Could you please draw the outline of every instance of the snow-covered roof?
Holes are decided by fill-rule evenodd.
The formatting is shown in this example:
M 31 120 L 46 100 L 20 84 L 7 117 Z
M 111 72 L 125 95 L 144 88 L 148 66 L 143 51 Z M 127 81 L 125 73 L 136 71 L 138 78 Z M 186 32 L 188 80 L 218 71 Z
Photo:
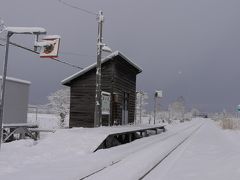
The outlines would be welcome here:
M 17 34 L 46 34 L 46 29 L 39 27 L 8 27 L 5 29 L 9 32 L 10 32 Z
M 65 85 L 70 82 L 74 79 L 81 76 L 82 75 L 91 70 L 95 68 L 97 63 L 95 63 L 91 65 L 76 73 L 65 79 L 60 82 L 64 85 Z M 140 68 L 128 58 L 120 52 L 118 51 L 116 51 L 114 52 L 108 56 L 103 59 L 101 63 L 104 63 L 112 59 L 113 57 L 120 56 L 130 64 L 134 67 L 140 72 L 142 72 L 142 69 Z
M 11 77 L 6 77 L 6 80 L 9 81 L 16 82 L 24 84 L 29 84 L 30 86 L 31 82 L 29 81 L 24 80 Z M 2 76 L 0 76 L 0 80 L 2 80 Z

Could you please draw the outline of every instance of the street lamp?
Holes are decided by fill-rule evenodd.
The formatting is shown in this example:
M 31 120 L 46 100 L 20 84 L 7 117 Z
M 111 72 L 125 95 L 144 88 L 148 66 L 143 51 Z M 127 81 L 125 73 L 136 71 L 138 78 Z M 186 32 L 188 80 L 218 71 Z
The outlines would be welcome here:
M 9 33 L 14 34 L 26 34 L 41 35 L 45 35 L 47 33 L 46 29 L 45 29 L 41 27 L 6 27 L 6 31 Z
M 1 91 L 0 98 L 1 96 L 0 111 L 0 147 L 1 149 L 2 134 L 3 130 L 2 129 L 4 110 L 4 102 L 6 81 L 7 69 L 8 57 L 9 51 L 9 47 L 10 37 L 15 34 L 30 34 L 38 36 L 38 35 L 42 35 L 46 34 L 46 30 L 44 28 L 38 27 L 5 27 L 5 29 L 4 29 L 7 33 L 6 43 L 5 52 L 5 56 L 3 68 L 2 82 Z

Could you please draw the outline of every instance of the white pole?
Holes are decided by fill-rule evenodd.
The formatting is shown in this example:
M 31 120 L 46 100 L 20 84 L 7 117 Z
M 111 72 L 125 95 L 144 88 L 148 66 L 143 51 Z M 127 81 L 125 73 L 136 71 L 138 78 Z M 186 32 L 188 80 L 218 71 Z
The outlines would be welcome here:
M 156 122 L 156 102 L 157 104 L 156 100 L 157 102 L 157 97 L 155 95 L 154 98 L 154 125 Z
M 140 124 L 142 124 L 142 99 L 143 93 L 144 92 L 140 91 Z
M 138 92 L 136 90 L 135 95 L 135 108 L 134 119 L 134 123 L 136 126 L 137 122 L 137 96 Z
M 8 60 L 9 46 L 9 42 L 10 38 L 12 35 L 12 33 L 8 32 L 7 35 L 6 44 L 5 53 L 5 57 L 3 69 L 2 81 L 1 90 L 1 96 L 0 113 L 0 148 L 1 150 L 1 146 L 3 135 L 3 128 L 2 124 L 3 124 L 4 106 L 5 92 L 6 83 L 7 67 Z

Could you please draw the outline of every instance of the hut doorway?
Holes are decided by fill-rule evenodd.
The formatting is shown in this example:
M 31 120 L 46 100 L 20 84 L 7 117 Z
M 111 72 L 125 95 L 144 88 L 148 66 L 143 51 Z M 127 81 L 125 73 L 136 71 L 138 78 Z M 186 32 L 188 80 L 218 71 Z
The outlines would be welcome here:
M 124 125 L 128 124 L 128 105 L 129 97 L 128 93 L 125 93 L 124 91 L 123 97 L 123 101 L 122 106 L 123 104 L 122 113 L 122 125 Z

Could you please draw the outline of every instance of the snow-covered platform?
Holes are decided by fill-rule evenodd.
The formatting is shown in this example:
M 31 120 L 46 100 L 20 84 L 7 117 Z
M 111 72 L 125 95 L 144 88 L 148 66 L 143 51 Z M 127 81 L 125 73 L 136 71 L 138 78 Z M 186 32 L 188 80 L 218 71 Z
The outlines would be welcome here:
M 73 180 L 78 179 L 110 165 L 114 162 L 120 162 L 101 172 L 106 172 L 104 179 L 109 179 L 110 175 L 108 173 L 110 169 L 116 169 L 113 179 L 120 180 L 124 179 L 123 175 L 138 175 L 139 168 L 146 170 L 147 162 L 152 163 L 160 156 L 162 151 L 166 151 L 168 146 L 173 145 L 180 136 L 184 130 L 202 122 L 207 121 L 204 125 L 173 154 L 154 172 L 150 175 L 148 179 L 166 179 L 170 180 L 181 179 L 187 180 L 198 179 L 210 180 L 214 179 L 223 180 L 227 179 L 238 180 L 240 176 L 239 166 L 240 156 L 240 141 L 239 143 L 240 133 L 236 130 L 222 130 L 215 122 L 208 119 L 204 119 L 196 118 L 189 122 L 179 123 L 173 123 L 166 126 L 167 131 L 163 134 L 140 139 L 124 145 L 104 150 L 100 150 L 92 153 L 96 147 L 102 140 L 108 133 L 117 131 L 118 127 L 82 128 L 78 128 L 57 130 L 55 134 L 49 133 L 47 134 L 43 133 L 40 140 L 36 141 L 29 139 L 20 140 L 2 144 L 0 155 L 0 179 L 9 180 L 17 179 L 32 180 L 51 180 L 55 179 L 60 180 Z M 126 161 L 131 162 L 131 169 L 126 163 Z M 82 140 L 88 136 L 85 142 Z M 98 175 L 96 179 L 102 179 Z M 124 128 L 128 129 L 128 127 L 119 127 Z M 161 148 L 161 153 L 158 149 Z
M 77 149 L 81 152 L 87 153 L 94 152 L 99 149 L 103 149 L 133 141 L 134 140 L 142 137 L 146 135 L 148 131 L 153 131 L 156 133 L 160 132 L 165 131 L 165 124 L 160 124 L 156 125 L 140 125 L 118 126 L 105 127 L 93 128 L 83 128 L 61 129 L 57 130 L 54 134 L 49 135 L 46 139 L 40 140 L 37 146 L 51 146 L 51 142 L 54 142 L 54 149 L 59 146 L 59 148 L 63 146 L 63 143 L 66 148 Z M 122 142 L 118 139 L 117 141 L 115 137 L 122 138 Z

